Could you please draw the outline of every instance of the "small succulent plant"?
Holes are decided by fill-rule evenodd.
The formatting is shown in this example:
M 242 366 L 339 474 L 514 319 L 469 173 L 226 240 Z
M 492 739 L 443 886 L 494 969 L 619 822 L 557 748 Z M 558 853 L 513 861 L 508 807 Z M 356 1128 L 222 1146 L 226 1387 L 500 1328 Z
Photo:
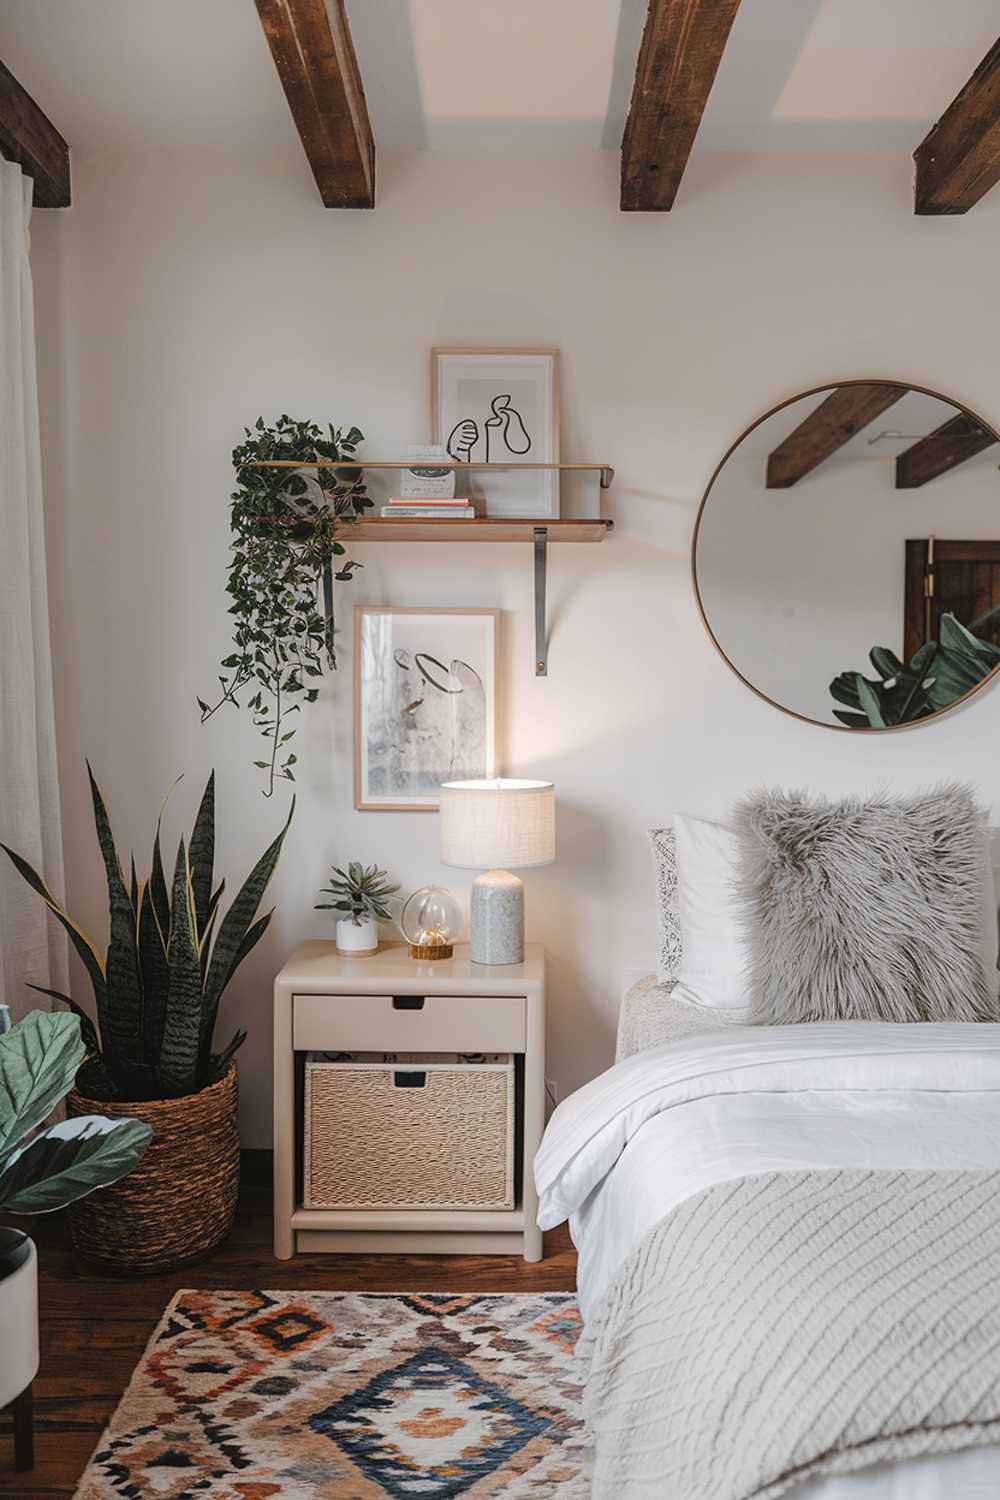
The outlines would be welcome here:
M 377 920 L 392 921 L 392 915 L 386 902 L 400 890 L 399 884 L 389 884 L 387 872 L 374 865 L 364 867 L 358 862 L 350 862 L 346 870 L 331 865 L 333 880 L 320 892 L 333 898 L 330 902 L 316 903 L 315 910 L 334 910 L 357 925 L 367 916 Z

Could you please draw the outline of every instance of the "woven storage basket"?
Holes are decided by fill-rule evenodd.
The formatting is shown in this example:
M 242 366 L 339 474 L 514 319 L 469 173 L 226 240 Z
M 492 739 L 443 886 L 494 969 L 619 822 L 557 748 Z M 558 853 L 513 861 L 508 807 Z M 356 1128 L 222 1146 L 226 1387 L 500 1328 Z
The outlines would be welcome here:
M 509 1209 L 514 1207 L 515 1074 L 512 1055 L 406 1054 L 309 1054 L 305 1072 L 305 1207 L 334 1209 Z
M 121 1102 L 90 1099 L 74 1090 L 66 1097 L 67 1114 L 72 1117 L 95 1113 L 117 1118 L 129 1115 L 151 1124 L 154 1134 L 145 1156 L 129 1176 L 74 1203 L 69 1210 L 73 1246 L 82 1257 L 106 1269 L 126 1275 L 162 1271 L 199 1257 L 219 1244 L 233 1227 L 239 1183 L 240 1147 L 237 1124 L 238 1074 L 233 1062 L 222 1079 L 192 1095 L 158 1101 Z

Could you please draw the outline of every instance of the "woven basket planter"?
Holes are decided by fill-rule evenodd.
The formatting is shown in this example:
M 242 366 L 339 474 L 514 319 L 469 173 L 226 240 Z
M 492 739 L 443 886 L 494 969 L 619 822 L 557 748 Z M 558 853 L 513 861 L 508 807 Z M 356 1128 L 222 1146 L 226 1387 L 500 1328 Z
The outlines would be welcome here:
M 233 1062 L 222 1079 L 193 1095 L 156 1101 L 114 1102 L 90 1099 L 74 1090 L 65 1099 L 69 1117 L 96 1113 L 115 1118 L 131 1116 L 151 1124 L 154 1135 L 144 1158 L 127 1177 L 76 1202 L 69 1210 L 71 1234 L 75 1249 L 85 1260 L 122 1275 L 165 1271 L 206 1254 L 228 1235 L 234 1220 L 239 1183 L 240 1147 L 237 1124 L 238 1074 Z

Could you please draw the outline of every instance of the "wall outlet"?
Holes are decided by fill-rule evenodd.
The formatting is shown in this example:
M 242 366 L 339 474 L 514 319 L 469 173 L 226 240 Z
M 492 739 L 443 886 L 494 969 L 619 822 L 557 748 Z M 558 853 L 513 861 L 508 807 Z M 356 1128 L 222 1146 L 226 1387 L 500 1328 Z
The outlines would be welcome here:
M 558 1084 L 550 1078 L 545 1078 L 546 1110 L 546 1119 L 548 1119 L 560 1101 L 560 1093 Z

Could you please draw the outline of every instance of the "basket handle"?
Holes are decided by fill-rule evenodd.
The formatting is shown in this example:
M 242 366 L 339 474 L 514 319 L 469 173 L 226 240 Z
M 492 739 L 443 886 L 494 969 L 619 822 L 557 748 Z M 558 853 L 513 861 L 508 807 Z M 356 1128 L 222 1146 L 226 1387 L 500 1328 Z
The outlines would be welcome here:
M 394 1071 L 393 1080 L 395 1088 L 424 1088 L 426 1084 L 427 1073 L 423 1071 Z

